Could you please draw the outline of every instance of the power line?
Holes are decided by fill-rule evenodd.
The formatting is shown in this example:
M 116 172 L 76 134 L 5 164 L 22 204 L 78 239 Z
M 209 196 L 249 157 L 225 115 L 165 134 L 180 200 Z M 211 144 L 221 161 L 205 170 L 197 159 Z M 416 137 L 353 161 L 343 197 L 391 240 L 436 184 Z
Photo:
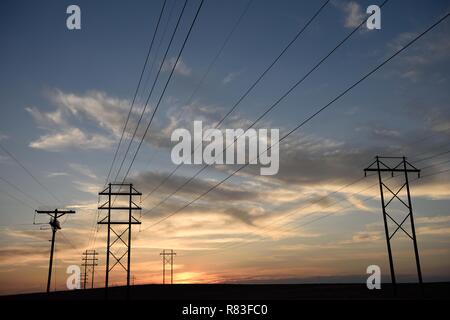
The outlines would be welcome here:
M 61 229 L 59 234 L 62 236 L 63 242 L 66 242 L 71 248 L 76 249 L 77 249 L 77 248 L 72 241 L 68 239 L 64 233 L 63 233 Z
M 243 18 L 246 14 L 248 10 L 253 2 L 253 0 L 248 0 L 247 4 L 245 5 L 244 9 L 240 15 L 232 28 L 225 38 L 221 46 L 216 54 L 209 64 L 205 72 L 198 83 L 185 104 L 188 105 L 191 103 L 193 98 L 201 87 L 209 74 L 212 68 L 215 64 L 235 32 L 237 28 L 240 24 Z
M 146 87 L 155 63 L 159 51 L 162 45 L 163 40 L 165 36 L 176 2 L 174 1 L 171 7 L 163 33 L 158 45 L 158 47 L 155 53 L 155 57 L 152 61 L 152 64 L 145 83 L 144 87 Z M 131 139 L 126 152 L 119 168 L 116 175 L 115 179 L 116 181 L 125 160 L 127 154 L 135 135 L 140 122 L 145 111 L 145 108 L 141 114 L 140 118 L 132 139 Z M 94 247 L 98 230 L 98 226 L 96 226 L 96 221 L 94 218 L 92 225 L 92 229 L 90 237 L 88 242 L 88 246 L 90 246 L 92 240 Z M 150 97 L 152 91 L 159 74 L 159 72 L 155 79 L 149 97 Z M 183 9 L 178 19 L 178 24 L 180 20 L 184 10 L 184 6 Z M 152 42 L 153 43 L 155 35 L 157 34 L 157 28 L 152 38 Z M 161 13 L 158 22 L 157 27 L 158 29 L 161 17 Z M 176 31 L 176 27 L 173 36 L 172 34 L 171 43 L 173 38 Z M 163 12 L 166 1 L 165 2 L 161 12 Z M 150 47 L 149 52 L 151 51 L 151 43 Z M 169 49 L 170 45 L 169 43 L 168 50 Z M 166 56 L 162 60 L 163 62 Z M 160 69 L 162 66 L 161 62 Z M 141 81 L 140 77 L 139 84 Z M 186 6 L 186 0 L 185 3 Z M 166 53 L 167 56 L 167 50 Z M 148 54 L 147 57 L 148 60 Z M 145 64 L 144 67 L 145 70 Z M 147 101 L 148 104 L 148 98 Z
M 123 128 L 122 133 L 111 164 L 107 177 L 105 181 L 105 185 L 106 185 L 110 177 L 115 162 L 128 124 L 138 93 L 146 67 L 148 63 L 149 57 L 152 50 L 155 38 L 158 32 L 161 20 L 167 1 L 168 0 L 164 0 L 157 22 L 148 50 L 145 60 L 138 82 L 128 114 Z M 89 245 L 92 238 L 92 233 L 97 231 L 97 229 L 95 224 L 96 220 L 94 220 L 93 223 L 91 234 L 89 241 Z M 153 68 L 155 61 L 157 57 L 157 53 L 161 45 L 162 41 L 161 41 L 155 54 L 151 67 L 150 72 Z M 175 1 L 170 12 L 169 21 L 173 9 L 175 5 Z M 167 29 L 167 23 L 166 26 Z
M 176 1 L 173 1 L 165 24 L 164 29 L 161 36 L 159 40 L 158 46 L 155 53 L 155 59 L 152 60 L 152 64 L 147 75 L 143 88 L 147 87 L 149 83 L 149 81 L 153 72 L 154 67 L 161 48 L 166 35 L 168 30 L 169 24 L 172 19 L 172 17 L 174 10 L 176 6 Z M 145 103 L 145 99 L 139 99 L 139 96 L 138 99 L 142 105 Z M 142 98 L 143 94 L 141 94 Z
M 183 7 L 177 21 L 176 26 L 173 32 L 168 45 L 166 49 L 165 53 L 162 59 L 156 76 L 154 80 L 149 94 L 142 110 L 136 126 L 134 131 L 132 137 L 129 142 L 125 153 L 114 180 L 116 182 L 121 171 L 131 146 L 136 136 L 139 127 L 144 115 L 150 99 L 162 69 L 166 60 L 167 55 L 169 51 L 179 26 L 182 17 L 187 4 L 187 0 L 185 0 Z M 151 124 L 154 115 L 158 107 L 157 105 L 153 111 L 153 113 L 149 124 Z M 172 69 L 175 69 L 176 65 L 175 63 Z
M 215 64 L 233 35 L 241 22 L 243 18 L 246 14 L 250 6 L 253 2 L 253 0 L 249 0 L 247 4 L 232 28 L 226 37 L 218 51 L 207 67 L 205 72 L 200 79 L 195 88 L 185 103 L 185 105 L 189 105 L 192 101 L 193 98 L 197 93 L 201 87 Z M 157 186 L 148 194 L 144 197 L 144 201 L 163 185 L 178 169 L 182 165 L 178 165 L 169 175 L 165 177 L 161 183 Z M 151 159 L 148 163 L 150 164 Z
M 18 186 L 2 177 L 0 177 L 0 181 L 1 180 L 12 187 L 13 188 L 22 194 L 26 197 L 41 205 L 45 205 L 42 201 L 38 200 L 32 196 L 28 193 L 24 191 L 20 188 Z
M 25 206 L 31 209 L 31 210 L 35 210 L 34 209 L 31 205 L 20 199 L 11 194 L 6 191 L 2 190 L 0 190 L 0 192 L 4 193 L 6 195 L 12 199 Z
M 273 146 L 281 143 L 292 134 L 302 127 L 336 102 L 361 83 L 385 65 L 394 58 L 413 44 L 445 20 L 450 14 L 449 12 L 447 14 L 410 41 L 408 43 L 370 71 L 357 81 L 351 85 L 325 105 L 316 111 L 292 129 L 277 142 L 258 154 L 257 159 L 261 155 L 269 151 Z M 146 228 L 144 230 L 160 223 L 183 210 L 225 182 L 230 178 L 249 165 L 250 161 L 243 165 L 223 179 L 195 198 L 180 208 Z
M 450 150 L 446 150 L 448 151 L 443 152 L 430 156 L 423 158 L 421 158 L 415 162 L 420 162 L 425 161 L 431 159 L 435 157 L 438 157 L 443 155 L 448 154 L 450 153 Z
M 157 24 L 154 31 L 151 42 L 149 46 L 148 50 L 142 70 L 140 74 L 139 80 L 136 88 L 128 114 L 122 132 L 121 136 L 114 155 L 110 168 L 105 182 L 105 186 L 109 180 L 111 173 L 113 167 L 124 136 L 134 105 L 141 83 L 144 74 L 149 58 L 151 51 L 153 47 L 155 37 L 157 33 L 167 0 L 164 0 L 158 19 Z
M 252 84 L 237 101 L 228 111 L 214 127 L 215 128 L 219 128 L 224 121 L 240 104 L 258 84 L 272 68 L 281 58 L 287 51 L 297 40 L 322 11 L 329 2 L 329 0 L 323 3 L 322 5 L 307 22 L 296 34 L 291 41 L 287 44 L 273 61 L 269 65 L 258 77 Z M 161 187 L 165 182 L 169 180 L 182 165 L 183 164 L 179 164 L 151 191 L 148 195 L 144 197 L 144 201 L 145 200 Z M 201 145 L 199 144 L 193 149 L 192 154 Z M 206 168 L 206 166 L 200 170 L 193 178 Z M 177 192 L 172 193 L 169 197 L 175 193 Z
M 247 127 L 247 130 L 253 127 L 257 123 L 266 115 L 271 111 L 283 100 L 297 87 L 305 80 L 342 45 L 370 18 L 369 17 L 364 20 L 351 32 L 342 40 L 326 55 L 313 67 L 299 80 L 292 86 L 279 98 L 262 113 L 251 125 Z M 164 203 L 171 197 L 188 184 L 207 168 L 211 165 L 206 164 L 186 181 L 171 193 L 158 203 L 151 208 L 142 214 L 144 215 L 150 212 Z M 317 16 L 326 4 L 325 2 L 324 4 L 309 21 L 308 23 L 312 22 L 312 19 Z M 223 154 L 241 135 L 234 139 L 234 142 L 225 147 L 220 154 Z M 174 174 L 177 169 L 181 165 L 180 163 L 169 175 L 169 177 Z M 383 7 L 389 0 L 385 0 L 379 7 Z M 297 36 L 301 34 L 307 25 L 301 29 Z M 158 187 L 167 180 L 165 178 Z M 289 43 L 292 44 L 296 37 Z M 284 52 L 288 49 L 286 48 L 282 51 Z M 151 193 L 155 191 L 154 188 Z M 148 197 L 144 197 L 144 201 L 145 199 Z M 271 66 L 275 65 L 273 63 Z
M 122 181 L 123 184 L 129 173 L 138 153 L 147 134 L 151 124 L 158 109 L 166 90 L 171 79 L 174 73 L 174 71 L 177 65 L 188 40 L 192 31 L 194 25 L 197 20 L 200 11 L 203 5 L 204 1 L 205 0 L 201 0 L 200 5 L 199 5 L 194 18 L 191 24 L 188 32 L 185 38 L 176 60 L 174 63 L 169 76 L 164 86 L 163 90 L 155 107 L 152 114 L 149 122 L 137 148 L 130 164 Z
M 34 181 L 38 184 L 54 199 L 61 204 L 62 204 L 62 201 L 57 198 L 48 188 L 44 185 L 32 174 L 30 170 L 29 170 L 20 162 L 18 158 L 17 158 L 0 143 L 0 148 L 14 161 L 31 177 Z
M 447 160 L 436 163 L 437 164 L 430 165 L 423 167 L 422 166 L 422 170 L 427 169 L 431 167 L 437 166 L 448 163 L 450 162 L 450 159 L 447 159 Z

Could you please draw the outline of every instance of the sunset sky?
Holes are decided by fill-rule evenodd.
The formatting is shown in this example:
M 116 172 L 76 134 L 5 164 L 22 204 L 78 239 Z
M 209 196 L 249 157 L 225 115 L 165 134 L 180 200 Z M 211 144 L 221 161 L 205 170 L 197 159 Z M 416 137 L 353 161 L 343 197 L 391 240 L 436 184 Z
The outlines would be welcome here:
M 359 180 L 376 155 L 405 156 L 422 171 L 423 178 L 410 182 L 424 281 L 450 281 L 450 20 L 446 20 L 385 66 L 280 144 L 280 171 L 274 176 L 260 176 L 258 165 L 249 166 L 192 205 L 161 221 L 238 168 L 233 165 L 210 167 L 165 202 L 142 216 L 142 227 L 133 227 L 132 270 L 136 284 L 161 283 L 161 250 L 175 250 L 175 283 L 220 283 L 365 282 L 367 265 L 380 265 L 384 281 L 390 278 L 377 180 L 372 176 Z M 62 230 L 57 232 L 53 289 L 65 290 L 66 266 L 81 263 L 81 253 L 88 248 L 100 252 L 95 284 L 103 287 L 106 243 L 104 226 L 97 228 L 98 193 L 103 188 L 131 104 L 163 1 L 5 1 L 0 2 L 0 144 L 25 166 L 36 180 L 0 148 L 0 294 L 45 291 L 51 231 L 42 225 L 33 225 L 35 208 L 72 208 L 78 213 L 62 220 Z M 203 6 L 127 179 L 146 196 L 176 167 L 170 159 L 172 131 L 177 128 L 192 129 L 194 119 L 209 127 L 216 125 L 324 3 L 320 1 L 230 1 L 206 0 Z M 390 0 L 382 9 L 381 30 L 360 29 L 257 124 L 255 128 L 279 128 L 281 137 L 450 11 L 450 1 Z M 223 123 L 220 128 L 246 128 L 366 18 L 366 7 L 380 2 L 367 1 L 331 0 L 309 26 Z M 117 172 L 185 0 L 167 0 L 155 42 L 112 174 L 121 181 L 147 125 L 199 5 L 200 0 L 189 0 L 143 119 L 122 170 Z M 417 281 L 411 242 L 399 233 L 393 248 L 399 281 Z M 196 173 L 201 165 L 184 165 L 141 205 L 145 213 Z M 81 9 L 81 30 L 66 29 L 66 6 L 76 3 Z M 112 284 L 124 284 L 125 274 L 113 272 Z M 395 187 L 401 184 L 401 176 L 388 181 Z M 394 214 L 401 218 L 400 206 L 394 206 Z M 35 222 L 49 222 L 42 215 Z

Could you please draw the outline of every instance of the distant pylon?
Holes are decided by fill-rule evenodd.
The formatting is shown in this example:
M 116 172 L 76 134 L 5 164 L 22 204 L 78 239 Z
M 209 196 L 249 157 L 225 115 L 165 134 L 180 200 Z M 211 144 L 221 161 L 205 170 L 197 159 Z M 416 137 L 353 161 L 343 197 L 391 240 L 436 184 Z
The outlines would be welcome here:
M 83 283 L 83 288 L 86 289 L 87 276 L 88 272 L 89 271 L 90 271 L 91 275 L 91 288 L 94 288 L 94 282 L 95 268 L 98 264 L 97 263 L 98 259 L 96 256 L 99 254 L 94 250 L 85 250 L 82 255 L 83 255 L 82 260 L 82 265 L 80 265 L 84 267 L 84 273 L 86 276 Z M 89 270 L 88 269 L 89 266 Z
M 47 286 L 46 290 L 49 294 L 50 290 L 52 271 L 53 259 L 55 243 L 56 234 L 57 230 L 61 229 L 60 223 L 58 219 L 63 216 L 67 214 L 75 214 L 75 211 L 71 210 L 62 210 L 56 209 L 51 211 L 49 210 L 35 210 L 36 214 L 45 214 L 50 216 L 50 220 L 49 225 L 51 226 L 52 232 L 51 246 L 50 253 L 49 266 Z
M 163 284 L 165 284 L 166 274 L 166 264 L 169 264 L 170 266 L 170 284 L 173 284 L 173 257 L 177 254 L 171 249 L 169 250 L 163 250 L 160 254 L 162 257 L 162 272 Z
M 420 170 L 415 167 L 407 161 L 406 157 L 382 157 L 376 156 L 376 160 L 364 170 L 365 174 L 368 172 L 377 172 L 379 183 L 382 209 L 385 233 L 387 244 L 392 285 L 394 289 L 394 293 L 396 293 L 396 279 L 391 244 L 391 240 L 399 229 L 412 240 L 414 247 L 415 258 L 418 277 L 418 280 L 422 288 L 422 275 L 416 235 L 413 214 L 412 204 L 410 192 L 408 173 L 416 173 L 420 179 Z M 388 206 L 396 199 L 407 209 L 407 213 L 400 223 L 387 211 Z M 392 178 L 396 172 L 404 175 L 404 183 L 396 190 L 389 187 L 383 180 L 383 173 L 390 173 Z M 410 234 L 403 226 L 409 217 L 411 232 Z M 393 233 L 389 229 L 388 221 L 392 221 L 395 225 Z M 406 190 L 406 201 L 399 196 L 402 190 Z M 385 198 L 385 192 L 386 190 L 391 196 L 387 202 Z
M 88 280 L 88 275 L 85 270 L 82 274 L 81 272 L 80 279 L 81 284 L 82 282 L 81 287 L 84 289 L 86 289 L 86 284 Z
M 138 211 L 142 208 L 135 203 L 133 197 L 143 195 L 135 189 L 132 184 L 115 184 L 109 183 L 107 188 L 100 192 L 98 196 L 107 196 L 107 201 L 98 207 L 99 210 L 107 210 L 108 214 L 97 223 L 107 225 L 107 239 L 106 262 L 105 289 L 105 296 L 108 297 L 109 276 L 109 272 L 117 265 L 121 266 L 125 271 L 127 276 L 127 297 L 129 295 L 131 264 L 131 237 L 132 225 L 138 225 L 142 223 L 133 216 L 133 211 Z M 122 249 L 125 248 L 124 253 L 113 253 L 111 249 L 117 243 L 122 243 Z M 123 230 L 118 230 L 117 226 L 122 225 L 128 226 Z M 121 260 L 126 256 L 128 262 L 124 265 Z M 123 197 L 127 197 L 127 205 L 123 204 Z M 111 243 L 111 231 L 116 236 Z M 113 264 L 110 268 L 110 258 L 115 259 Z M 118 202 L 117 206 L 114 206 L 114 200 Z M 122 237 L 127 233 L 128 237 L 124 239 Z M 115 213 L 113 218 L 112 214 L 113 210 Z M 112 201 L 112 196 L 116 197 Z

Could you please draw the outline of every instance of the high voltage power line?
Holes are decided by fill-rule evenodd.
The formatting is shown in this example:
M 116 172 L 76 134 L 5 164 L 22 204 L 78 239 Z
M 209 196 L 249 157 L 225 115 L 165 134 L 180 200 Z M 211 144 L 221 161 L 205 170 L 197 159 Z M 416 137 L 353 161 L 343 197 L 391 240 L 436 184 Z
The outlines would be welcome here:
M 194 26 L 197 20 L 200 11 L 203 5 L 204 0 L 201 0 L 194 17 L 191 23 L 180 50 L 179 50 L 177 58 L 173 64 L 171 71 L 156 105 L 153 110 L 150 120 L 141 139 L 130 164 L 122 180 L 123 184 L 129 173 L 139 151 L 146 136 L 161 102 L 166 90 L 175 70 Z M 153 92 L 153 87 L 155 86 L 156 82 L 159 77 L 160 72 L 166 59 L 167 54 L 169 50 L 173 39 L 178 29 L 179 24 L 187 3 L 187 0 L 185 0 L 183 7 L 170 41 L 164 56 L 161 62 L 159 70 L 154 82 L 151 90 L 148 96 L 139 120 L 138 124 L 125 154 L 122 162 L 116 175 L 115 181 L 117 179 L 126 157 L 132 142 L 135 136 L 138 127 L 147 105 Z M 115 196 L 114 203 L 116 199 Z
M 253 121 L 251 125 L 247 127 L 247 130 L 251 128 L 255 125 L 277 106 L 283 100 L 296 88 L 305 80 L 339 48 L 367 21 L 369 17 L 364 20 L 351 32 L 342 40 L 326 55 L 316 64 L 302 77 L 292 86 L 279 98 L 264 111 L 258 118 Z M 206 164 L 191 177 L 162 200 L 151 208 L 143 213 L 143 215 L 150 213 L 153 210 L 161 205 L 185 186 L 191 181 L 195 179 L 200 173 L 211 165 Z M 234 139 L 234 142 L 225 147 L 220 154 L 223 154 L 241 135 Z M 326 2 L 313 17 L 309 20 L 309 24 L 315 18 L 327 2 Z M 169 179 L 181 165 L 179 165 L 168 175 Z M 297 34 L 297 36 L 289 44 L 290 46 L 301 33 L 308 24 Z M 383 7 L 389 0 L 385 0 L 379 7 Z M 164 179 L 157 187 L 158 188 L 168 179 Z M 282 53 L 286 51 L 288 47 L 286 47 Z M 151 195 L 155 190 L 155 189 L 150 192 Z M 242 101 L 241 98 L 238 102 Z M 266 69 L 267 72 L 270 69 Z M 282 56 L 280 55 L 277 59 Z M 274 65 L 273 63 L 270 67 Z M 148 197 L 146 196 L 144 200 Z
M 32 200 L 36 203 L 41 205 L 45 205 L 43 202 L 35 198 L 31 195 L 20 188 L 16 185 L 10 181 L 2 177 L 0 177 L 0 181 L 1 180 L 10 186 L 17 191 L 22 194 L 27 198 L 31 199 Z
M 125 123 L 122 132 L 120 139 L 115 152 L 105 183 L 105 186 L 109 180 L 111 173 L 113 167 L 124 136 L 127 127 L 136 99 L 141 83 L 153 46 L 156 34 L 159 28 L 160 23 L 166 4 L 167 0 L 164 0 L 157 22 L 147 53 L 144 64 L 142 68 L 138 82 L 132 101 Z
M 214 127 L 215 128 L 219 128 L 226 118 L 234 112 L 234 111 L 241 103 L 260 82 L 266 75 L 277 63 L 288 50 L 300 37 L 308 27 L 317 17 L 322 11 L 329 2 L 329 0 L 323 3 L 320 7 L 313 15 L 300 29 L 293 38 L 281 51 L 276 57 L 264 70 L 250 86 L 240 97 Z M 144 197 L 144 201 L 149 197 L 168 181 L 183 164 L 179 164 L 154 188 Z M 197 145 L 192 152 L 193 154 L 200 145 Z M 201 172 L 199 172 L 195 175 L 197 175 Z
M 27 167 L 25 167 L 21 161 L 0 143 L 0 149 L 1 149 L 15 162 L 42 188 L 55 200 L 62 205 L 62 201 L 41 182 L 37 178 Z
M 163 67 L 166 62 L 166 58 L 170 49 L 178 28 L 187 4 L 187 0 L 185 0 L 180 14 L 179 15 L 176 25 L 171 37 L 168 45 L 165 52 L 160 64 L 157 74 L 153 82 L 150 92 L 144 105 L 142 109 L 136 126 L 128 145 L 116 175 L 114 181 L 117 181 L 118 177 L 119 176 L 131 146 L 136 136 L 139 127 L 144 115 L 150 99 L 153 93 L 156 84 Z M 156 106 L 153 111 L 151 119 L 149 123 L 149 127 L 150 126 L 158 106 Z M 173 69 L 174 70 L 176 66 L 175 62 Z M 177 62 L 178 64 L 178 58 L 176 62 Z
M 213 67 L 214 66 L 232 37 L 239 25 L 248 11 L 248 10 L 253 2 L 253 0 L 249 0 L 245 6 L 242 12 L 225 38 L 222 44 L 212 60 L 210 62 L 194 89 L 184 104 L 186 107 L 192 103 L 194 97 L 200 89 Z M 150 166 L 150 162 L 155 154 L 154 152 L 148 161 L 148 166 Z M 170 178 L 174 172 L 166 176 L 165 180 Z M 144 201 L 150 196 L 152 192 L 150 192 L 144 199 Z M 179 117 L 180 118 L 182 117 L 182 113 Z
M 323 106 L 318 109 L 288 132 L 275 144 L 279 144 L 284 141 L 292 134 L 308 123 L 376 72 L 438 25 L 448 18 L 449 12 L 447 14 L 414 38 L 397 51 Z M 201 0 L 186 36 L 166 82 L 154 108 L 149 122 L 123 178 L 122 183 L 126 180 L 148 131 L 172 77 L 198 16 L 203 4 L 203 0 Z M 160 13 L 152 39 L 126 121 L 106 179 L 108 181 L 110 177 L 124 137 L 138 94 L 161 20 L 166 4 L 165 0 Z M 118 178 L 131 146 L 134 140 L 161 71 L 165 62 L 181 20 L 188 1 L 185 0 L 183 7 L 156 76 L 131 139 L 117 173 L 115 180 Z M 292 87 L 254 121 L 249 128 L 252 127 L 271 111 L 346 41 L 368 20 L 366 19 L 345 38 L 327 55 Z M 232 108 L 225 115 L 216 125 L 217 129 L 280 58 L 289 47 L 319 14 L 330 1 L 325 1 L 319 9 L 292 41 Z M 226 177 L 206 190 L 191 201 L 144 229 L 144 231 L 166 220 L 185 209 L 217 188 L 237 173 L 248 166 L 249 162 L 241 166 Z M 359 183 L 363 178 L 358 178 L 316 201 L 308 204 L 275 220 L 277 223 L 331 196 Z M 189 99 L 190 101 L 204 80 L 234 31 L 251 4 L 252 0 L 249 1 L 232 30 L 225 39 L 223 44 Z M 56 200 L 61 201 L 37 179 L 19 160 L 0 144 L 0 148 L 23 169 Z M 193 179 L 209 165 L 206 165 L 185 183 L 161 202 L 151 208 L 146 214 L 163 203 Z M 28 198 L 39 203 L 40 201 L 28 195 L 13 183 L 0 177 L 0 179 Z M 333 212 L 299 225 L 293 225 L 291 229 L 295 229 L 318 221 L 335 214 Z M 181 165 L 178 165 L 163 181 L 146 196 L 144 200 L 153 194 L 163 184 L 170 178 Z M 450 151 L 444 151 L 431 156 L 420 158 L 417 162 L 427 161 L 450 153 Z M 450 159 L 422 167 L 426 169 L 449 163 Z M 421 176 L 425 178 L 450 171 L 450 169 L 446 169 L 439 171 Z M 25 201 L 5 193 L 13 199 L 33 209 Z M 263 154 L 269 152 L 274 144 L 257 154 L 257 159 Z M 375 184 L 350 195 L 357 195 L 377 185 Z M 88 245 L 93 241 L 95 246 L 96 231 L 89 239 Z M 71 241 L 61 234 L 65 242 L 76 248 Z M 345 198 L 331 204 L 331 207 L 349 199 Z M 300 217 L 303 219 L 319 212 L 315 211 Z M 248 242 L 226 247 L 225 250 L 249 243 Z M 272 222 L 258 231 L 262 231 L 274 224 Z M 362 201 L 367 202 L 375 197 L 370 197 Z M 388 0 L 380 4 L 381 8 Z M 153 61 L 153 65 L 157 57 L 157 52 Z M 152 64 L 149 77 L 153 68 Z M 287 224 L 293 224 L 290 220 Z M 222 152 L 228 149 L 229 145 Z
M 189 104 L 205 80 L 207 76 L 218 59 L 229 41 L 247 12 L 253 0 L 249 0 L 245 6 L 244 9 L 240 15 L 230 31 L 225 38 L 225 39 L 218 51 L 208 66 L 205 73 L 203 75 L 192 93 L 186 103 Z M 167 21 L 166 26 L 160 41 L 157 51 L 158 52 L 164 38 L 169 21 L 170 23 L 170 18 L 172 14 L 172 11 L 175 5 L 175 1 L 173 5 Z M 154 59 L 147 78 L 146 83 L 148 82 L 154 64 L 156 59 Z M 95 228 L 95 219 L 92 227 Z M 95 234 L 94 236 L 94 245 L 95 243 Z M 108 175 L 107 181 L 109 178 L 109 173 Z M 89 239 L 89 244 L 91 241 Z
M 408 42 L 408 43 L 370 71 L 330 101 L 301 122 L 286 134 L 280 138 L 280 140 L 258 154 L 257 159 L 260 155 L 269 151 L 275 144 L 279 144 L 295 132 L 328 108 L 334 103 L 340 99 L 357 86 L 389 62 L 398 55 L 408 48 L 418 40 L 448 18 L 450 14 L 449 12 L 421 33 Z M 166 220 L 172 216 L 183 210 L 225 182 L 230 178 L 243 169 L 248 166 L 248 163 L 241 166 L 226 177 L 186 204 L 143 230 L 146 230 Z
M 142 77 L 148 63 L 149 56 L 152 50 L 155 38 L 157 34 L 161 20 L 167 1 L 168 0 L 164 0 L 158 19 L 146 57 L 139 79 L 138 83 L 124 126 L 121 137 L 113 158 L 107 177 L 105 181 L 105 186 L 109 179 L 112 172 L 113 167 L 119 151 L 122 140 L 132 112 L 139 89 L 141 86 Z M 175 7 L 176 1 L 173 1 L 162 35 L 157 48 L 155 52 L 154 59 L 152 59 L 152 63 L 143 87 L 145 88 L 147 85 L 155 63 L 156 62 L 158 53 L 161 47 L 170 21 L 172 16 L 173 11 Z M 88 247 L 90 246 L 92 239 L 95 246 L 95 240 L 98 229 L 96 225 L 96 217 L 94 214 L 94 218 L 92 223 L 91 232 L 88 243 Z M 118 172 L 121 170 L 119 168 Z
M 26 202 L 21 199 L 20 199 L 6 191 L 2 190 L 0 190 L 0 192 L 4 193 L 6 195 L 10 198 L 23 205 L 31 209 L 32 210 L 34 210 L 34 207 L 30 205 L 30 204 Z
M 179 62 L 181 56 L 188 40 L 190 36 L 204 2 L 204 0 L 201 0 L 196 12 L 194 18 L 191 23 L 187 34 L 179 51 L 168 78 L 164 85 L 163 89 L 159 98 L 155 106 L 143 135 L 134 154 L 130 164 L 122 180 L 123 184 L 129 173 L 134 162 L 151 125 L 155 115 L 159 107 L 163 97 L 170 82 L 174 73 L 176 67 Z M 148 103 L 149 96 L 146 103 Z

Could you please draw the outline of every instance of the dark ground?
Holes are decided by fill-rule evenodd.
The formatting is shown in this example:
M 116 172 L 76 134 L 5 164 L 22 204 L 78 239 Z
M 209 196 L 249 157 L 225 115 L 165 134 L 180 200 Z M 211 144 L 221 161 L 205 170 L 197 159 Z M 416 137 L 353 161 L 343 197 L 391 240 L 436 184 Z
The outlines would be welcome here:
M 184 300 L 188 301 L 203 300 L 285 300 L 386 300 L 404 299 L 450 300 L 450 283 L 430 283 L 424 284 L 423 292 L 417 284 L 398 284 L 397 296 L 393 294 L 392 286 L 384 283 L 381 290 L 368 290 L 365 284 L 273 284 L 269 285 L 263 284 L 254 285 L 234 284 L 208 284 L 196 285 L 192 284 L 164 285 L 138 285 L 130 288 L 130 299 L 135 300 Z M 105 289 L 88 289 L 80 290 L 53 292 L 49 294 L 41 293 L 14 295 L 0 297 L 2 301 L 9 300 L 62 300 L 66 301 L 77 300 L 105 300 Z M 126 299 L 126 287 L 111 287 L 109 291 L 109 299 Z

